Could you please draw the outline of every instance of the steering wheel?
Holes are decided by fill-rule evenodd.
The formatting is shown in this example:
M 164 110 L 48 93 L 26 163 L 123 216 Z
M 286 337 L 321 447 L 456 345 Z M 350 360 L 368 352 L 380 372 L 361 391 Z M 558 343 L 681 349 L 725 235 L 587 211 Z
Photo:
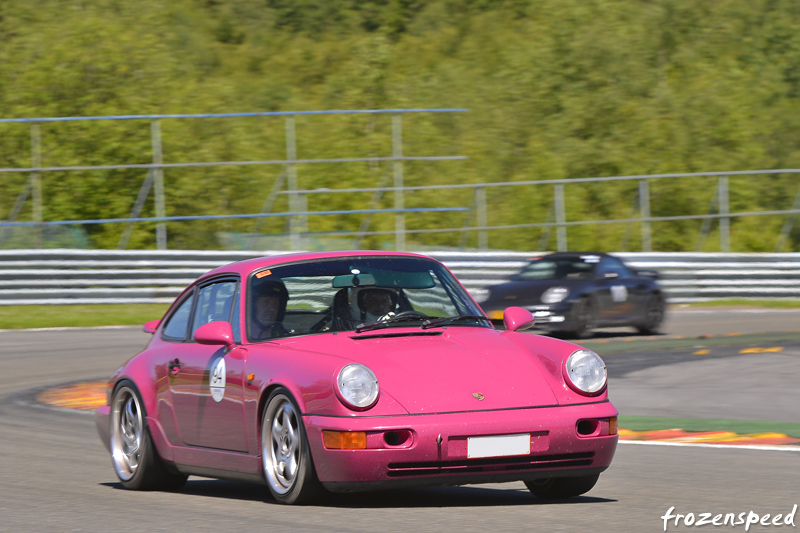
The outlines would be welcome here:
M 330 330 L 332 325 L 333 314 L 332 309 L 325 312 L 325 316 L 318 321 L 308 330 L 313 333 L 317 333 L 322 331 L 326 331 Z

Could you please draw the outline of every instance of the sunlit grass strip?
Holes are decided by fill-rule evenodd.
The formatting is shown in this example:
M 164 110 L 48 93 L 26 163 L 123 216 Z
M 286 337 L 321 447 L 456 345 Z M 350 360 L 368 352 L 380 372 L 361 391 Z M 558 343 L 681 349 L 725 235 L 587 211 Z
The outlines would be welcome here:
M 148 321 L 162 318 L 168 307 L 166 304 L 100 304 L 96 305 L 34 305 L 0 306 L 0 329 L 17 329 L 63 327 L 84 327 L 141 325 Z
M 712 432 L 716 431 L 731 432 L 742 435 L 749 434 L 778 433 L 793 437 L 800 438 L 800 423 L 763 421 L 707 419 L 675 418 L 651 417 L 622 415 L 619 418 L 619 427 L 638 432 L 675 429 L 679 429 L 689 432 Z

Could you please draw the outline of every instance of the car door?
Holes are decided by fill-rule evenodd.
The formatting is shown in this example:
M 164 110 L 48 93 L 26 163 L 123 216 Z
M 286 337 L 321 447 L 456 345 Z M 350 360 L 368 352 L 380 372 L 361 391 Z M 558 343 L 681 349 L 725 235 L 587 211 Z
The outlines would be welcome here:
M 237 451 L 247 451 L 246 435 L 244 425 L 244 370 L 246 350 L 239 345 L 239 281 L 231 278 L 211 281 L 199 287 L 193 307 L 189 335 L 169 364 L 169 386 L 177 425 L 183 440 L 187 445 L 208 448 Z M 193 341 L 194 332 L 203 324 L 220 320 L 229 321 L 232 325 L 237 346 L 228 352 L 227 347 L 203 345 Z
M 604 322 L 616 322 L 624 320 L 634 312 L 635 296 L 637 290 L 635 278 L 633 272 L 629 269 L 617 258 L 610 256 L 604 256 L 600 261 L 596 270 L 597 278 L 596 283 L 598 288 L 597 293 L 601 308 L 599 319 Z

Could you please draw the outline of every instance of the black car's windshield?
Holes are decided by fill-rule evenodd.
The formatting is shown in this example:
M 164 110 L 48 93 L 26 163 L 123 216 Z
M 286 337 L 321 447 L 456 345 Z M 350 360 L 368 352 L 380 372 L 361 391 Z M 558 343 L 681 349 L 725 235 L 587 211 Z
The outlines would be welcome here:
M 576 257 L 574 258 L 565 258 L 551 259 L 545 258 L 532 261 L 522 269 L 516 278 L 520 280 L 531 281 L 536 280 L 587 279 L 591 279 L 597 261 L 588 260 L 582 257 Z
M 250 276 L 246 301 L 248 337 L 252 342 L 283 337 L 338 331 L 364 331 L 377 328 L 421 325 L 426 321 L 449 319 L 454 322 L 462 322 L 451 317 L 468 316 L 483 317 L 482 313 L 451 274 L 437 262 L 422 258 L 365 256 L 305 262 L 256 271 Z M 464 325 L 492 327 L 484 320 L 462 321 Z

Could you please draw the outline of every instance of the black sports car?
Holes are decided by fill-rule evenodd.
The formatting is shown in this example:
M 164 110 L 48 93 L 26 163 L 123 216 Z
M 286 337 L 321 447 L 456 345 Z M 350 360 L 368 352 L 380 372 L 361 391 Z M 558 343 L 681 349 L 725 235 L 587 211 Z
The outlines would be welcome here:
M 519 306 L 532 311 L 536 320 L 535 327 L 580 338 L 590 337 L 596 327 L 634 326 L 641 334 L 656 334 L 663 320 L 666 306 L 665 297 L 656 280 L 659 275 L 654 271 L 636 270 L 625 265 L 619 258 L 603 253 L 559 252 L 534 258 L 507 282 L 489 287 L 477 300 L 492 321 L 502 321 L 504 310 L 510 306 Z

